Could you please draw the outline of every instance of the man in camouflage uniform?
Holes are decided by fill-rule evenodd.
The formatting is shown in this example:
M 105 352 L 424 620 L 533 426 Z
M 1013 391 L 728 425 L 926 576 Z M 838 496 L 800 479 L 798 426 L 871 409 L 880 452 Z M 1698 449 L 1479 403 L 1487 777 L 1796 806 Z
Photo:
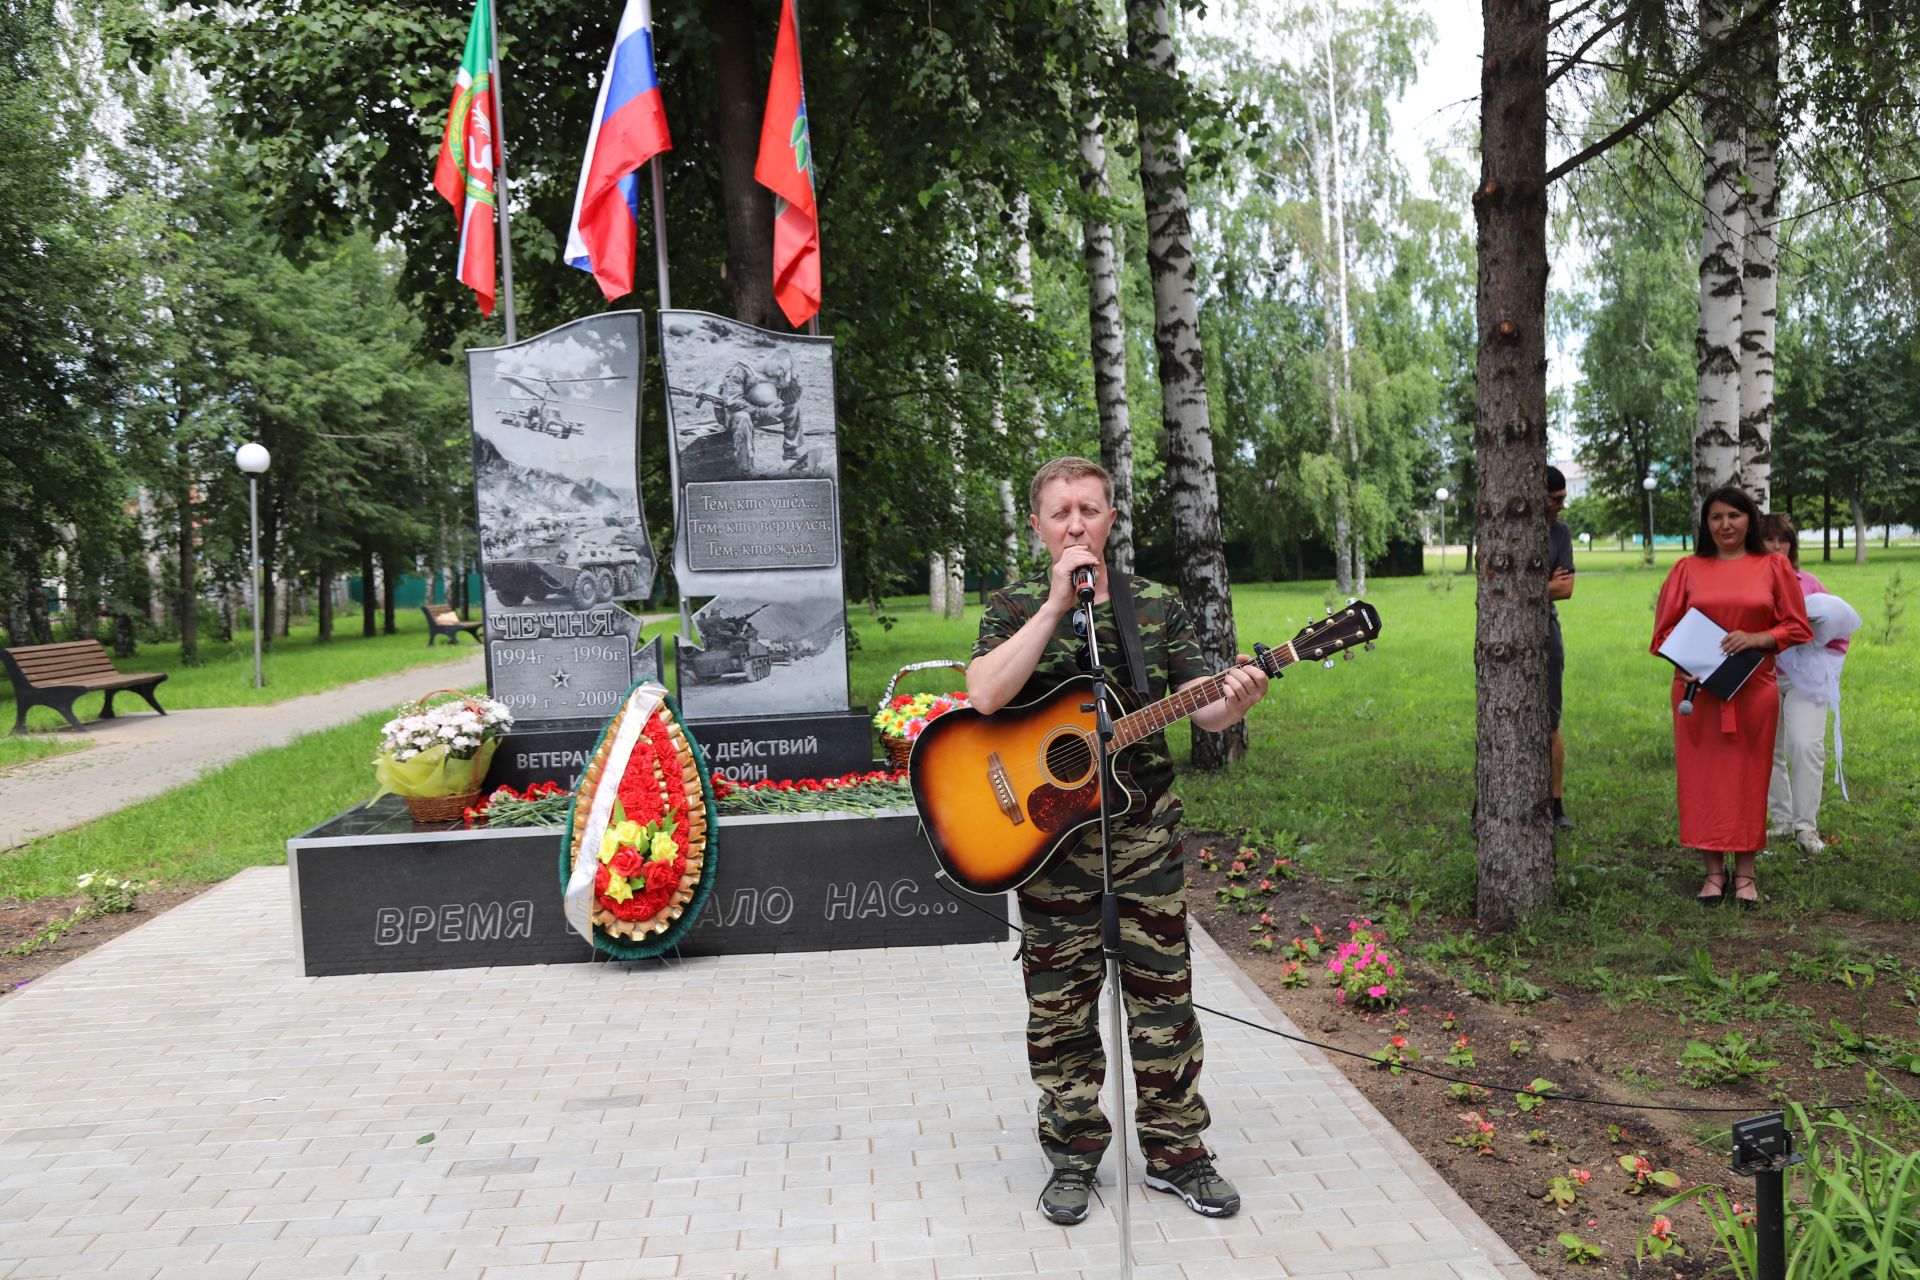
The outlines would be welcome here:
M 1157 733 L 1134 748 L 1129 760 L 1131 778 L 1147 801 L 1112 823 L 1114 879 L 1121 917 L 1121 981 L 1135 1081 L 1136 1125 L 1149 1187 L 1179 1195 L 1196 1213 L 1222 1217 L 1238 1212 L 1239 1196 L 1217 1171 L 1200 1137 L 1209 1115 L 1197 1087 L 1202 1061 L 1201 1033 L 1192 1007 L 1179 801 L 1168 792 L 1173 772 L 1164 735 Z M 1054 1223 L 1071 1224 L 1084 1220 L 1097 1167 L 1112 1134 L 1098 1101 L 1106 1066 L 1096 1012 L 1105 969 L 1101 942 L 1102 853 L 1097 823 L 1020 891 L 1030 1070 L 1040 1090 L 1038 1137 L 1053 1171 L 1040 1197 L 1040 1208 Z M 1097 463 L 1067 456 L 1044 465 L 1031 482 L 1029 522 L 1051 555 L 1051 571 L 996 593 L 986 613 L 968 672 L 969 699 L 983 713 L 1034 700 L 1081 671 L 1073 573 L 1085 567 L 1094 570 L 1096 638 L 1111 687 L 1129 686 L 1128 665 L 1115 623 L 1103 553 L 1115 516 L 1108 474 Z M 1151 699 L 1211 677 L 1178 594 L 1138 576 L 1129 576 Z M 1241 666 L 1229 675 L 1224 698 L 1194 713 L 1196 725 L 1215 732 L 1237 722 L 1267 689 L 1259 666 Z

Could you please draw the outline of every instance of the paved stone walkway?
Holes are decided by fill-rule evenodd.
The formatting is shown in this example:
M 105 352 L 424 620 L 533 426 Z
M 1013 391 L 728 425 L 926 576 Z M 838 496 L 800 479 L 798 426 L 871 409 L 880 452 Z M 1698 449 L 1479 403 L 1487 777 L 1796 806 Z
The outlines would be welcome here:
M 148 711 L 87 723 L 80 734 L 94 744 L 88 748 L 23 764 L 0 774 L 0 851 L 91 820 L 184 784 L 229 761 L 391 707 L 437 686 L 466 687 L 485 681 L 482 651 L 476 646 L 463 646 L 468 650 L 462 659 L 387 675 L 268 705 L 171 711 L 164 717 Z
M 1024 1005 L 1006 945 L 718 958 L 677 964 L 583 965 L 304 979 L 292 956 L 286 871 L 259 867 L 86 955 L 0 1003 L 0 1280 L 58 1276 L 275 1280 L 343 1276 L 516 1280 L 668 1277 L 837 1280 L 1034 1276 L 1071 1280 L 1117 1275 L 1114 1215 L 1105 1208 L 1071 1231 L 1046 1223 L 1032 1207 L 1042 1176 L 1020 1034 Z M 1137 1192 L 1133 1221 L 1138 1280 L 1311 1276 L 1368 1280 L 1531 1280 L 1532 1274 L 1323 1059 L 1249 1029 L 1208 1019 L 1205 1089 L 1216 1119 L 1210 1138 L 1247 1202 L 1234 1220 L 1202 1220 L 1166 1196 Z M 1283 1018 L 1203 936 L 1195 941 L 1202 1001 L 1278 1027 Z

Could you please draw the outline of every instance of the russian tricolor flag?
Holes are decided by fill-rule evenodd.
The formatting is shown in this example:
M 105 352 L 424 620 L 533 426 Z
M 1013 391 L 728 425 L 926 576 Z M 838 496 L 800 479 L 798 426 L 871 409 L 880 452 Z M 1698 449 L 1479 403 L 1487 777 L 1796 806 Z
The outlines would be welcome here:
M 609 301 L 632 292 L 639 198 L 638 170 L 657 154 L 672 148 L 655 66 L 649 0 L 627 0 L 600 90 L 582 168 L 565 251 L 566 262 L 592 273 Z

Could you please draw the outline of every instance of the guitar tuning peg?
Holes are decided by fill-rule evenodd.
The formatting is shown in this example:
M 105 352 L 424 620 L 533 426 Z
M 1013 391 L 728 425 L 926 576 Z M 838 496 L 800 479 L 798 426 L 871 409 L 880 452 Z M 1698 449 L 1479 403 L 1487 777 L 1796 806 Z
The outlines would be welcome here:
M 1346 601 L 1348 605 L 1352 605 L 1358 602 L 1356 597 L 1348 597 Z
M 1353 656 L 1350 649 L 1344 652 L 1343 656 L 1346 661 L 1351 661 Z
M 1322 665 L 1326 669 L 1332 669 L 1334 666 L 1334 661 L 1330 658 L 1323 660 Z
M 1368 651 L 1373 651 L 1376 646 L 1375 642 L 1371 640 L 1365 641 L 1365 649 Z

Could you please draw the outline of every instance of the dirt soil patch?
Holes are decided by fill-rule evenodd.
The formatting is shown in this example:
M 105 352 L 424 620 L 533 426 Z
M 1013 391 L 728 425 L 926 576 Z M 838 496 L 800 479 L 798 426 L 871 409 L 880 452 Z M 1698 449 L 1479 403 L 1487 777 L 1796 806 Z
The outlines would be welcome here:
M 1535 970 L 1503 990 L 1505 976 L 1448 956 L 1472 923 L 1422 913 L 1391 948 L 1409 987 L 1395 1009 L 1366 1013 L 1339 1005 L 1327 966 L 1353 922 L 1369 918 L 1359 887 L 1273 870 L 1278 855 L 1220 833 L 1188 833 L 1191 913 L 1308 1038 L 1362 1055 L 1329 1057 L 1520 1257 L 1544 1277 L 1701 1277 L 1722 1265 L 1706 1215 L 1692 1203 L 1671 1211 L 1673 1230 L 1688 1256 L 1636 1263 L 1635 1254 L 1668 1190 L 1643 1183 L 1620 1162 L 1646 1160 L 1643 1172 L 1675 1174 L 1680 1190 L 1707 1182 L 1750 1207 L 1754 1185 L 1727 1170 L 1726 1128 L 1736 1119 L 1773 1110 L 1784 1101 L 1838 1101 L 1865 1096 L 1869 1062 L 1845 1063 L 1828 1019 L 1913 1044 L 1916 947 L 1911 930 L 1864 921 L 1830 921 L 1868 953 L 1898 956 L 1906 966 L 1870 987 L 1800 979 L 1788 973 L 1787 954 L 1808 941 L 1759 916 L 1711 956 L 1717 976 L 1778 974 L 1729 992 L 1679 975 L 1642 981 L 1653 995 L 1539 988 L 1550 981 Z M 1738 1079 L 1695 1089 L 1683 1080 L 1682 1058 L 1691 1040 L 1719 1046 L 1730 1032 L 1756 1041 L 1751 1059 L 1779 1064 Z M 1396 1036 L 1417 1055 L 1407 1066 L 1500 1087 L 1479 1091 L 1405 1071 L 1397 1075 L 1366 1056 L 1393 1048 Z M 1556 1099 L 1555 1094 L 1624 1104 L 1736 1109 L 1724 1114 L 1613 1108 Z M 1575 1266 L 1558 1238 L 1566 1231 L 1605 1251 L 1599 1259 Z M 1556 1177 L 1578 1197 L 1564 1209 L 1547 1197 Z M 1518 1094 L 1541 1078 L 1556 1086 L 1536 1103 Z
M 103 943 L 206 891 L 211 885 L 148 888 L 140 893 L 133 911 L 80 919 L 51 939 L 40 941 L 53 923 L 71 918 L 86 901 L 85 895 L 36 899 L 0 898 L 0 1003 L 11 993 Z

